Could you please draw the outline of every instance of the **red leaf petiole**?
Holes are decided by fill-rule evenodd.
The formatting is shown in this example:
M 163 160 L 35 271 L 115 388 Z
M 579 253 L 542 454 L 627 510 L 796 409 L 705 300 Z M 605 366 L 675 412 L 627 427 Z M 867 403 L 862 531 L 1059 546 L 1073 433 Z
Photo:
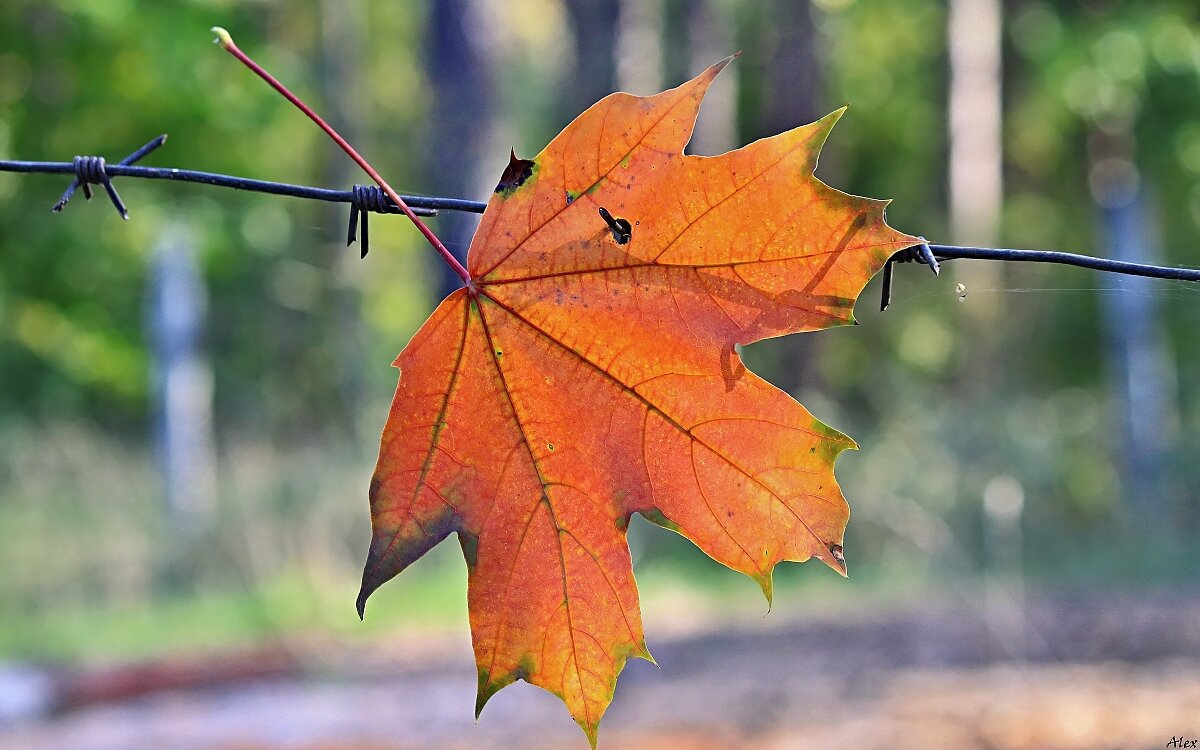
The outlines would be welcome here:
M 210 30 L 218 36 L 215 41 L 299 109 L 331 137 L 373 180 L 414 224 L 427 240 L 468 287 L 472 287 L 472 279 L 468 271 L 454 256 L 426 224 L 416 215 L 399 195 L 369 163 L 339 134 L 324 120 L 273 76 L 237 47 L 227 30 L 221 27 L 214 27 Z

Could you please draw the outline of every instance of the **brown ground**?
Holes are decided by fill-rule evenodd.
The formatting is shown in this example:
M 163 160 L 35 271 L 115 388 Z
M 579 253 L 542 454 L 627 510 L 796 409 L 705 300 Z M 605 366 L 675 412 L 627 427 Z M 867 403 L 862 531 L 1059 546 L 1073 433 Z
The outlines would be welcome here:
M 973 610 L 945 605 L 883 616 L 866 612 L 829 619 L 754 619 L 675 638 L 650 643 L 661 668 L 635 661 L 626 670 L 600 734 L 602 748 L 854 748 L 1056 749 L 1165 748 L 1175 738 L 1200 739 L 1200 596 L 1095 596 L 1046 600 L 1029 608 L 1023 648 L 1010 623 L 1004 640 Z M 0 729 L 0 750 L 146 748 L 296 750 L 444 748 L 586 748 L 586 741 L 554 697 L 521 683 L 494 696 L 478 724 L 473 721 L 475 678 L 466 641 L 409 638 L 382 653 L 309 648 L 302 674 L 254 679 L 219 688 L 166 691 L 68 711 L 54 718 Z M 1027 658 L 1014 660 L 1008 654 L 1021 647 Z

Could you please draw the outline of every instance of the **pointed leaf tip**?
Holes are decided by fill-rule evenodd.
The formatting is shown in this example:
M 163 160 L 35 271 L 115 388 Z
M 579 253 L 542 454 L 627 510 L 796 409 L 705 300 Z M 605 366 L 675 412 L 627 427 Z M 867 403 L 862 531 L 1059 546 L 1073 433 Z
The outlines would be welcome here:
M 633 655 L 652 664 L 656 667 L 661 668 L 649 650 L 644 640 L 640 644 L 638 651 Z
M 728 66 L 732 62 L 742 54 L 740 50 L 709 66 L 705 71 L 700 74 L 702 76 L 707 76 L 710 78 L 714 78 Z
M 370 597 L 378 586 L 369 584 L 364 573 L 364 578 L 360 586 L 360 590 L 356 599 L 356 609 L 361 622 L 365 619 L 365 608 Z
M 848 572 L 845 559 L 843 545 L 834 543 L 830 545 L 830 552 L 835 564 L 830 566 L 844 577 L 848 579 Z
M 768 607 L 767 612 L 769 614 L 773 606 L 773 578 L 774 564 L 772 567 L 754 578 L 759 584 L 766 599 Z
M 499 683 L 491 681 L 489 672 L 485 669 L 480 668 L 478 676 L 477 696 L 474 711 L 474 717 L 477 723 L 482 711 L 491 698 L 508 683 Z

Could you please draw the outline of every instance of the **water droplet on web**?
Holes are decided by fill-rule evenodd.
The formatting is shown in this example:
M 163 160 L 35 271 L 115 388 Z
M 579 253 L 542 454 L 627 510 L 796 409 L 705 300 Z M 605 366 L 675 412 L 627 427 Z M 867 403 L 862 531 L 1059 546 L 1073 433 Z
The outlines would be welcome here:
M 955 288 L 955 291 L 959 298 L 960 303 L 966 300 L 967 295 L 967 291 L 966 286 L 962 283 L 958 283 Z

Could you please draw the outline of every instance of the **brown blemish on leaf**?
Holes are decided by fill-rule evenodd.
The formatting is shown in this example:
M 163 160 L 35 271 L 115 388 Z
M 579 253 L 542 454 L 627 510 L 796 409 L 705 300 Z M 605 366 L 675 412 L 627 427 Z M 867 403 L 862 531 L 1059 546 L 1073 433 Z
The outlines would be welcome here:
M 830 551 L 835 560 L 842 566 L 845 567 L 845 559 L 842 544 L 834 544 L 830 545 Z
M 466 563 L 469 569 L 475 567 L 477 563 L 478 547 L 478 536 L 464 531 L 459 531 L 458 534 L 460 543 Z
M 599 207 L 599 214 L 611 231 L 614 241 L 619 245 L 623 245 L 629 243 L 632 238 L 632 227 L 628 219 L 613 216 L 605 207 Z
M 736 356 L 734 343 L 729 343 L 721 349 L 720 358 L 721 373 L 724 379 L 726 392 L 731 392 L 745 373 L 746 369 L 740 358 Z
M 459 530 L 462 519 L 452 505 L 444 505 L 420 526 L 410 529 L 402 529 L 381 533 L 380 529 L 376 527 L 364 570 L 356 605 L 361 620 L 364 616 L 367 599 L 382 584 L 422 556 L 451 533 Z M 373 500 L 377 503 L 385 502 L 387 498 L 382 497 L 382 484 L 373 480 L 372 489 L 375 494 Z
M 494 191 L 506 197 L 523 184 L 533 175 L 536 165 L 534 161 L 517 158 L 515 154 L 515 148 L 510 153 L 510 161 L 503 173 Z
M 522 657 L 517 666 L 513 671 L 512 676 L 513 681 L 518 680 L 528 680 L 535 670 L 535 665 L 532 655 L 527 654 Z
M 834 562 L 829 566 L 844 577 L 848 577 L 846 562 L 841 544 L 834 543 L 829 546 L 829 550 Z M 822 555 L 822 560 L 829 564 L 828 560 L 824 560 Z

